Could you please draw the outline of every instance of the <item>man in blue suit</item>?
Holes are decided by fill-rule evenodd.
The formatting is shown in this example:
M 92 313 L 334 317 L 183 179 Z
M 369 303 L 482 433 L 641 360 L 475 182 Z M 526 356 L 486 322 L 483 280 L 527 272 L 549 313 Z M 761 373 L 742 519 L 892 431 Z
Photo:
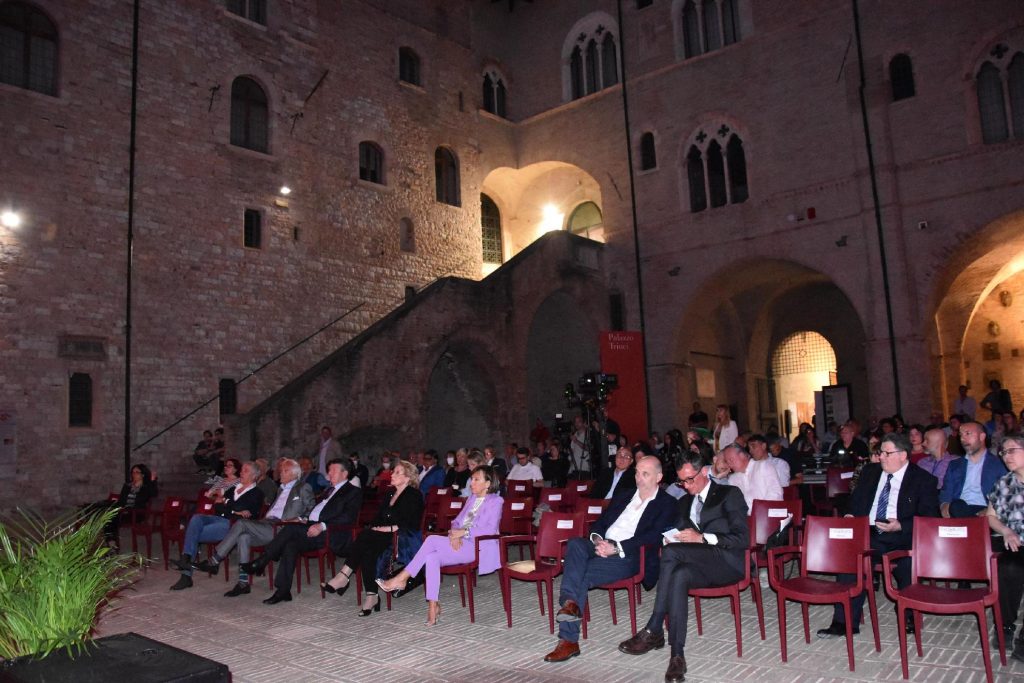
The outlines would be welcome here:
M 945 475 L 939 498 L 941 515 L 948 518 L 972 517 L 987 509 L 987 493 L 991 491 L 996 481 L 1007 473 L 1007 469 L 1002 460 L 986 449 L 984 427 L 978 422 L 965 422 L 959 427 L 960 441 L 966 455 L 951 461 Z
M 425 499 L 431 488 L 443 486 L 445 475 L 444 469 L 438 465 L 437 458 L 437 452 L 434 450 L 428 450 L 423 454 L 421 458 L 424 469 L 420 474 L 420 489 Z
M 636 467 L 635 479 L 637 486 L 635 491 L 625 490 L 614 498 L 601 516 L 591 527 L 589 538 L 571 538 L 567 545 L 559 597 L 561 608 L 556 615 L 559 626 L 559 641 L 555 649 L 544 658 L 547 662 L 562 662 L 580 654 L 578 643 L 580 624 L 590 588 L 626 578 L 638 572 L 641 546 L 659 546 L 662 532 L 670 528 L 675 516 L 676 500 L 658 487 L 662 477 L 662 466 L 659 458 L 648 456 L 640 460 Z M 646 555 L 644 584 L 653 585 L 658 580 L 658 554 L 652 551 Z

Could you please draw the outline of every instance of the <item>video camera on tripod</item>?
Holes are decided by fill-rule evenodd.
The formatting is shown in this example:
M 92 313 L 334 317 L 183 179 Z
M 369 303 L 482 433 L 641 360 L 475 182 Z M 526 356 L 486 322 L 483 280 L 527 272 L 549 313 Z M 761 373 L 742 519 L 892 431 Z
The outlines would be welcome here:
M 618 388 L 618 379 L 616 374 L 596 372 L 584 374 L 578 382 L 578 390 L 571 382 L 566 384 L 563 394 L 568 408 L 580 406 L 586 406 L 588 402 L 593 402 L 600 406 L 606 403 L 611 392 Z
M 595 372 L 584 374 L 575 386 L 571 382 L 566 384 L 563 394 L 567 408 L 582 407 L 585 428 L 581 453 L 574 453 L 570 447 L 572 439 L 572 427 L 570 422 L 562 419 L 561 414 L 556 415 L 555 432 L 571 460 L 576 471 L 589 470 L 596 477 L 596 472 L 589 464 L 583 469 L 581 460 L 592 462 L 597 467 L 604 458 L 597 452 L 604 440 L 606 417 L 599 408 L 607 403 L 609 396 L 618 386 L 618 378 L 616 374 Z M 596 432 L 590 427 L 595 416 L 599 419 L 600 428 Z

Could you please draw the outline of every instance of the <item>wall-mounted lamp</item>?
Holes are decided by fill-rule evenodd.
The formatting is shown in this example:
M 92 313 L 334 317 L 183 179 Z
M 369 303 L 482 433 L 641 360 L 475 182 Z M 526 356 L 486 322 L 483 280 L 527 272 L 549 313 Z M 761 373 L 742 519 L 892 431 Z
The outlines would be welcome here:
M 5 227 L 13 229 L 17 228 L 21 225 L 22 219 L 20 214 L 12 210 L 4 210 L 0 215 L 0 223 Z
M 292 190 L 289 186 L 285 185 L 282 185 L 279 190 L 279 193 L 283 196 L 287 196 L 291 194 Z

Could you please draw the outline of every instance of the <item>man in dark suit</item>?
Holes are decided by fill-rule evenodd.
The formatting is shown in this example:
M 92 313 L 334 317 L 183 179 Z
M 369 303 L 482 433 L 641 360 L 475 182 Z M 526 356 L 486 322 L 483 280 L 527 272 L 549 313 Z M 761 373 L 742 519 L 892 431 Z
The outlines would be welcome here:
M 559 641 L 555 649 L 544 658 L 547 662 L 562 662 L 580 654 L 578 643 L 580 623 L 590 588 L 626 578 L 638 572 L 640 548 L 660 543 L 661 533 L 670 527 L 674 514 L 676 500 L 658 487 L 662 477 L 662 464 L 657 457 L 644 457 L 635 468 L 636 492 L 625 491 L 614 498 L 602 515 L 590 528 L 590 537 L 570 538 L 566 549 L 559 598 L 561 607 L 556 616 L 559 626 Z M 645 582 L 657 582 L 657 554 L 652 552 L 647 554 L 645 566 Z
M 686 668 L 684 652 L 688 621 L 689 589 L 726 585 L 742 579 L 745 573 L 745 551 L 749 544 L 747 506 L 742 493 L 738 488 L 711 482 L 700 455 L 684 450 L 676 474 L 687 493 L 677 504 L 676 532 L 662 550 L 660 569 L 661 579 L 653 612 L 646 627 L 619 645 L 619 651 L 639 656 L 664 645 L 663 625 L 666 614 L 670 617 L 671 658 L 665 679 L 670 682 L 683 681 Z
M 1007 469 L 1001 458 L 986 449 L 984 428 L 979 422 L 966 422 L 961 425 L 959 432 L 960 442 L 965 452 L 965 457 L 954 459 L 947 468 L 942 489 L 939 495 L 941 513 L 943 517 L 972 517 L 987 509 L 988 504 L 986 496 L 992 490 L 996 481 L 1007 473 Z
M 635 490 L 636 484 L 633 468 L 633 455 L 629 448 L 619 448 L 616 454 L 613 468 L 606 468 L 599 474 L 595 485 L 590 495 L 591 499 L 612 499 L 622 492 Z
M 934 517 L 939 516 L 937 480 L 922 468 L 910 465 L 909 454 L 912 447 L 906 436 L 894 432 L 883 435 L 880 445 L 880 462 L 865 465 L 850 498 L 849 513 L 845 516 L 868 516 L 873 527 L 870 540 L 873 553 L 877 555 L 896 550 L 909 550 L 912 546 L 914 516 Z M 846 635 L 844 610 L 837 603 L 831 625 L 816 632 L 820 638 Z M 898 588 L 903 588 L 910 584 L 911 570 L 909 558 L 902 558 L 895 563 L 894 574 Z M 858 633 L 866 593 L 862 593 L 851 601 L 852 633 Z M 908 612 L 905 627 L 908 633 L 913 633 L 912 615 Z M 852 583 L 856 580 L 853 575 L 840 575 L 837 581 Z
M 284 526 L 267 546 L 261 557 L 248 565 L 240 565 L 240 569 L 250 574 L 261 575 L 270 561 L 280 562 L 274 578 L 275 593 L 263 602 L 271 605 L 292 599 L 290 589 L 298 557 L 302 553 L 323 548 L 328 526 L 334 524 L 352 524 L 356 521 L 362 500 L 362 490 L 349 483 L 348 478 L 351 473 L 351 461 L 344 459 L 336 459 L 328 463 L 328 480 L 330 485 L 304 522 Z M 331 550 L 336 554 L 343 555 L 351 539 L 350 534 L 331 535 Z

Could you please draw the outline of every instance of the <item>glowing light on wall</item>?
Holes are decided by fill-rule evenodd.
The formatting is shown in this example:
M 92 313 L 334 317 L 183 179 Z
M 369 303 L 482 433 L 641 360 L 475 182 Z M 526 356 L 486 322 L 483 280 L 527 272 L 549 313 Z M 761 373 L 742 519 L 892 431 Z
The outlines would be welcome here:
M 21 225 L 22 219 L 19 213 L 9 210 L 4 210 L 0 215 L 0 223 L 5 227 L 13 229 L 17 228 Z
M 557 207 L 552 204 L 548 204 L 543 207 L 542 214 L 542 218 L 540 222 L 540 231 L 544 233 L 563 229 L 564 220 L 564 212 L 559 211 Z

